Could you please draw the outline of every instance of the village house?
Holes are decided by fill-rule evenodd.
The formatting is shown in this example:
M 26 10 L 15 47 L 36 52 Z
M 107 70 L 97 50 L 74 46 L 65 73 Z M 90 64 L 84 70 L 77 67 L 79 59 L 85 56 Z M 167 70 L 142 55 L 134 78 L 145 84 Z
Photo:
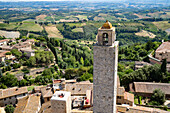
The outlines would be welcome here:
M 0 40 L 0 47 L 4 45 L 8 45 L 7 44 L 9 40 L 10 39 L 3 39 L 5 40 Z
M 153 64 L 151 64 L 143 61 L 135 61 L 135 70 L 139 69 L 145 66 L 149 66 Z
M 0 105 L 1 107 L 4 106 L 11 104 L 13 105 L 17 104 L 19 98 L 20 98 L 24 97 L 28 95 L 28 92 L 27 87 L 23 87 L 19 88 L 18 87 L 14 87 L 12 88 L 4 89 L 0 89 Z
M 6 57 L 6 53 L 11 52 L 9 51 L 0 50 L 0 61 L 3 62 L 4 62 Z
M 0 113 L 6 113 L 5 110 L 5 108 L 4 107 L 0 107 Z
M 45 87 L 40 88 L 41 92 L 40 90 L 42 98 L 42 99 L 44 103 L 50 101 L 51 98 L 53 94 L 54 93 L 52 88 L 49 86 Z
M 54 95 L 52 96 L 51 101 L 51 113 L 71 113 L 71 93 L 70 92 L 62 91 L 56 91 Z
M 133 94 L 126 92 L 125 93 L 125 88 L 123 87 L 118 87 L 117 92 L 117 104 L 119 105 L 123 104 L 127 104 L 131 106 L 135 105 L 134 104 L 134 94 Z
M 33 90 L 33 93 L 41 93 L 41 88 L 45 87 L 47 86 L 42 86 L 44 85 L 40 86 L 35 86 Z
M 145 82 L 134 82 L 129 85 L 130 91 L 136 93 L 134 94 L 140 95 L 144 97 L 151 97 L 151 94 L 152 96 L 154 90 L 157 89 L 161 89 L 165 94 L 167 99 L 170 99 L 170 89 L 169 91 L 170 87 L 170 84 L 168 83 L 159 83 Z
M 38 94 L 34 95 L 30 95 L 23 98 L 19 99 L 15 109 L 14 113 L 38 113 L 41 107 L 40 95 Z
M 155 58 L 159 59 L 161 62 L 163 59 L 167 59 L 167 62 L 170 62 L 170 41 L 166 41 L 168 42 L 163 42 L 157 49 L 155 52 Z
M 10 46 L 4 45 L 0 47 L 1 49 L 2 50 L 11 51 L 13 48 Z
M 35 56 L 35 50 L 33 50 L 29 48 L 21 48 L 20 51 L 27 54 L 25 55 L 28 57 Z
M 122 105 L 124 106 L 120 105 L 117 105 L 117 111 L 121 113 L 169 113 L 169 111 L 167 111 L 161 110 L 157 108 L 158 109 L 154 108 L 145 107 L 137 106 L 128 106 Z

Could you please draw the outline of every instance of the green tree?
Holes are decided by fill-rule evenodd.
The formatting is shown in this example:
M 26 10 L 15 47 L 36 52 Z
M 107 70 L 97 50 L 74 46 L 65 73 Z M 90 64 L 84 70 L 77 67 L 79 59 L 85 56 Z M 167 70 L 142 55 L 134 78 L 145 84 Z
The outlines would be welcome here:
M 167 69 L 166 70 L 167 64 L 167 60 L 165 59 L 163 59 L 163 61 L 161 65 L 161 72 L 166 73 Z
M 17 84 L 17 79 L 14 75 L 7 73 L 7 74 L 0 78 L 0 82 L 9 87 L 16 86 Z
M 36 63 L 36 58 L 33 56 L 31 56 L 28 61 L 30 66 L 34 66 Z
M 84 66 L 90 66 L 90 63 L 88 59 L 85 59 Z
M 83 65 L 84 65 L 84 60 L 82 56 L 80 59 L 80 64 Z
M 50 75 L 51 77 L 52 74 L 51 69 L 45 69 L 42 74 L 43 76 L 47 76 Z
M 22 55 L 22 52 L 19 52 L 17 49 L 13 49 L 12 48 L 11 53 L 19 59 Z
M 13 113 L 15 108 L 14 109 L 13 105 L 7 105 L 5 108 L 6 113 Z
M 153 43 L 152 41 L 148 41 L 146 44 L 146 50 L 148 50 L 149 52 L 149 50 L 153 49 L 154 44 Z
M 1 90 L 2 89 L 7 89 L 7 86 L 2 83 L 0 85 Z
M 165 93 L 160 90 L 162 89 L 155 89 L 153 92 L 153 93 L 150 100 L 150 104 L 155 105 L 163 105 L 165 101 Z
M 2 71 L 0 68 L 0 77 L 2 77 L 3 76 Z

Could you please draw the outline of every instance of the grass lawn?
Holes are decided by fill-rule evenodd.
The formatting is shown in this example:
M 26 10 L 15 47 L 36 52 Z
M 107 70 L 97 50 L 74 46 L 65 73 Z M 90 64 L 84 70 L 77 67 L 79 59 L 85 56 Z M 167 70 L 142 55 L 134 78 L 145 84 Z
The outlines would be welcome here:
M 159 22 L 153 22 L 153 24 L 157 26 L 159 29 L 166 30 L 166 29 L 170 28 L 170 23 L 167 22 L 169 21 L 161 21 Z
M 75 32 L 83 32 L 83 28 L 76 28 L 71 31 Z
M 19 30 L 23 30 L 34 31 L 42 31 L 43 29 L 39 24 L 29 23 L 25 23 L 18 27 Z

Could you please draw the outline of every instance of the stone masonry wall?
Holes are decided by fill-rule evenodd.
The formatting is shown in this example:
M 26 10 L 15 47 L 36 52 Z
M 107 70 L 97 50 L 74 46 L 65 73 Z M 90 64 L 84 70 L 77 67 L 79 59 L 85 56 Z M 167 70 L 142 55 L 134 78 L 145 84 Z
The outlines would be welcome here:
M 116 113 L 116 102 L 117 84 L 117 74 L 118 56 L 118 41 L 117 41 L 115 42 L 114 42 L 113 46 L 94 46 L 94 58 L 93 77 L 93 90 L 94 94 L 93 99 L 94 97 L 93 104 L 93 112 L 96 113 Z

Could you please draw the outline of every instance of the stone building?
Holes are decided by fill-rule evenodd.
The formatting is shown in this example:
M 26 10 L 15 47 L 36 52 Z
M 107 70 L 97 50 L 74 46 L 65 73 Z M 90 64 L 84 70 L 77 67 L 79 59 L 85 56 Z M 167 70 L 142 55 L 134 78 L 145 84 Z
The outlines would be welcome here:
M 28 95 L 28 92 L 27 87 L 23 87 L 19 88 L 18 87 L 14 87 L 12 88 L 4 89 L 0 89 L 0 106 L 5 106 L 10 104 L 14 105 L 17 104 L 19 98 L 20 98 L 24 97 Z
M 130 84 L 129 85 L 130 91 L 136 93 L 134 94 L 140 95 L 144 97 L 151 97 L 151 94 L 152 96 L 154 90 L 156 89 L 160 89 L 164 92 L 167 99 L 170 99 L 170 89 L 169 91 L 170 87 L 170 84 L 168 83 L 160 83 L 146 82 L 134 82 Z
M 34 95 L 30 95 L 23 98 L 19 99 L 15 109 L 14 113 L 38 113 L 39 109 L 40 111 L 41 106 L 40 95 L 36 94 Z
M 94 47 L 94 54 L 93 81 L 93 95 L 94 93 L 93 102 L 93 112 L 96 113 L 116 113 L 116 104 L 117 84 L 117 75 L 118 55 L 118 41 L 114 41 L 116 40 L 115 27 L 112 27 L 111 23 L 107 21 L 105 22 L 101 28 L 98 29 L 98 41 Z
M 54 95 L 52 96 L 51 101 L 51 113 L 71 113 L 71 93 L 70 92 L 62 91 L 56 91 Z
M 170 64 L 170 43 L 168 40 L 167 42 L 163 42 L 157 49 L 155 52 L 155 58 L 159 59 L 161 62 L 163 59 L 167 59 L 167 63 L 168 61 Z

